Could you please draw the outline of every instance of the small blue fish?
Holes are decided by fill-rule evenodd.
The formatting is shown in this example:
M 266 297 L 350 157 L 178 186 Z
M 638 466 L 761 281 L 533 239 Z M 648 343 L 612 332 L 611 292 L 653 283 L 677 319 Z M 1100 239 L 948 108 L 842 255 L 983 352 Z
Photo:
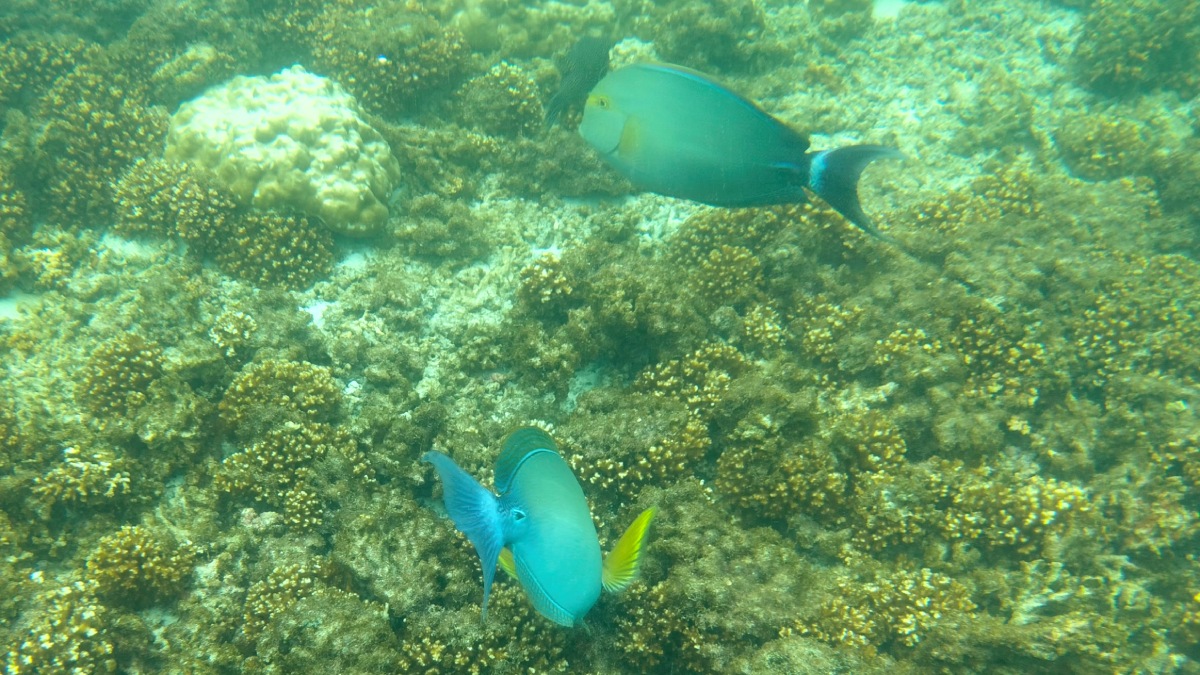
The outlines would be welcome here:
M 612 71 L 597 84 L 587 98 L 579 133 L 607 162 L 644 190 L 716 206 L 741 207 L 807 202 L 806 189 L 813 191 L 854 224 L 875 236 L 881 236 L 861 209 L 857 192 L 858 180 L 866 166 L 875 159 L 902 156 L 896 149 L 874 145 L 858 145 L 810 153 L 808 139 L 746 99 L 696 71 L 675 65 L 639 63 Z
M 563 626 L 577 625 L 600 597 L 601 590 L 619 591 L 627 587 L 637 575 L 642 547 L 656 509 L 647 509 L 635 520 L 603 562 L 596 530 L 582 489 L 547 432 L 527 426 L 514 431 L 506 438 L 495 468 L 495 484 L 500 496 L 493 495 L 443 453 L 429 450 L 421 459 L 433 464 L 442 482 L 445 508 L 458 529 L 472 542 L 482 563 L 484 587 L 482 610 L 484 619 L 497 563 L 518 579 L 538 613 Z

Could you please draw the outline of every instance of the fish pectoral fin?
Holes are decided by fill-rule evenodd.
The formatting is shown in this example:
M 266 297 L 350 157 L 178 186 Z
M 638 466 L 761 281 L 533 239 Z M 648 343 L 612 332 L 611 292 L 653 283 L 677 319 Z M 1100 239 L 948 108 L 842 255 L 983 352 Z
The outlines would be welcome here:
M 626 119 L 621 131 L 619 141 L 615 149 L 617 155 L 628 158 L 635 156 L 639 152 L 641 141 L 641 135 L 639 126 L 635 118 L 630 117 Z
M 504 548 L 500 553 L 498 561 L 501 569 L 513 579 L 518 578 L 515 560 L 511 551 L 509 548 Z
M 626 589 L 636 578 L 639 570 L 642 551 L 650 526 L 657 512 L 656 506 L 642 512 L 633 522 L 619 539 L 603 562 L 602 573 L 602 584 L 605 591 L 612 592 L 619 592 Z

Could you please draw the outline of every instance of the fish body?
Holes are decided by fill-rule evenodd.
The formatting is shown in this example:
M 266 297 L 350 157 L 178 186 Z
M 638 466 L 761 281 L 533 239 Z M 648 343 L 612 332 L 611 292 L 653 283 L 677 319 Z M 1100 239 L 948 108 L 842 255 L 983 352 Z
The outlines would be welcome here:
M 857 183 L 863 169 L 876 158 L 901 156 L 895 149 L 872 145 L 860 145 L 810 153 L 808 139 L 748 100 L 697 71 L 669 64 L 638 63 L 615 70 L 599 81 L 587 98 L 579 134 L 611 165 L 644 190 L 721 207 L 748 207 L 808 201 L 806 190 L 815 192 L 856 225 L 873 234 L 878 234 L 859 206 Z
M 509 434 L 496 464 L 495 479 L 498 496 L 488 491 L 443 453 L 430 450 L 422 459 L 434 465 L 441 479 L 446 510 L 453 521 L 474 545 L 483 565 L 484 585 L 483 613 L 484 617 L 497 563 L 515 575 L 538 613 L 563 626 L 577 625 L 597 601 L 603 588 L 619 591 L 628 585 L 636 574 L 642 544 L 655 510 L 646 510 L 620 540 L 607 560 L 602 555 L 597 534 L 582 488 L 547 433 L 528 426 Z

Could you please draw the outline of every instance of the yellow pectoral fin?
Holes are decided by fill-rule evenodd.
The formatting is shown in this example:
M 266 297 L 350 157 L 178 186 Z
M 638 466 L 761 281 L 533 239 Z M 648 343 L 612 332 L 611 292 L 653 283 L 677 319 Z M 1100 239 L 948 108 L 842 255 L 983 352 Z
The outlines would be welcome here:
M 620 139 L 617 145 L 616 153 L 624 159 L 631 161 L 637 156 L 641 149 L 641 139 L 640 126 L 635 118 L 631 117 L 627 117 L 622 128 Z
M 637 577 L 643 545 L 657 510 L 655 506 L 642 512 L 627 529 L 604 560 L 602 574 L 602 584 L 605 591 L 618 592 L 628 587 Z
M 505 572 L 512 578 L 517 579 L 517 573 L 514 559 L 511 550 L 507 548 L 503 548 L 498 559 L 501 569 Z

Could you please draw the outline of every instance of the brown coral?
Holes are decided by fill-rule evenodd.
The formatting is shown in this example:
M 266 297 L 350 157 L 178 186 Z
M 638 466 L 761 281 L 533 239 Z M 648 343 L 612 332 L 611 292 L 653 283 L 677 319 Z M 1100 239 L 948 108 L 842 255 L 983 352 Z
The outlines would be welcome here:
M 341 389 L 333 379 L 329 369 L 309 363 L 271 359 L 248 365 L 234 378 L 219 405 L 222 421 L 240 437 L 246 439 L 258 438 L 267 430 L 286 422 L 329 422 L 338 412 L 341 401 Z
M 116 532 L 102 538 L 87 560 L 88 579 L 94 583 L 98 597 L 115 604 L 139 607 L 166 601 L 178 595 L 191 575 L 194 551 L 191 546 L 179 546 L 141 526 L 125 526 Z
M 163 375 L 163 351 L 159 345 L 134 333 L 128 333 L 102 343 L 93 353 L 84 370 L 80 389 L 75 394 L 100 424 L 107 424 L 114 418 L 126 417 L 146 403 L 148 386 Z

